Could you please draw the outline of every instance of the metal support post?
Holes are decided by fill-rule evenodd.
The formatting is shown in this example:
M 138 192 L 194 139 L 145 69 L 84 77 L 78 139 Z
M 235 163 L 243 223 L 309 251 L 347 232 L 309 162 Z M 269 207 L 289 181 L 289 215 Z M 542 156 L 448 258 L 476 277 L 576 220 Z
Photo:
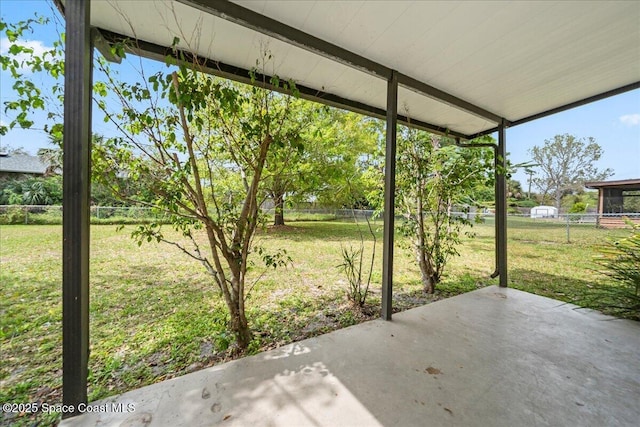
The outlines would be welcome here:
M 393 270 L 394 242 L 395 187 L 396 151 L 398 76 L 396 71 L 392 71 L 391 77 L 388 81 L 387 96 L 386 127 L 385 181 L 384 196 L 384 209 L 383 256 L 382 301 L 382 311 L 381 315 L 384 320 L 391 320 L 392 316 Z
M 66 32 L 63 161 L 63 275 L 62 303 L 63 307 L 63 405 L 73 405 L 75 412 L 62 414 L 67 417 L 79 414 L 78 405 L 87 402 L 87 388 L 89 341 L 89 208 L 90 174 L 91 111 L 92 93 L 92 49 L 90 25 L 90 0 L 67 0 L 65 4 Z
M 496 160 L 496 229 L 497 251 L 497 261 L 499 276 L 499 287 L 507 287 L 508 283 L 507 268 L 507 210 L 506 187 L 506 133 L 505 124 L 501 123 L 498 130 L 498 146 Z

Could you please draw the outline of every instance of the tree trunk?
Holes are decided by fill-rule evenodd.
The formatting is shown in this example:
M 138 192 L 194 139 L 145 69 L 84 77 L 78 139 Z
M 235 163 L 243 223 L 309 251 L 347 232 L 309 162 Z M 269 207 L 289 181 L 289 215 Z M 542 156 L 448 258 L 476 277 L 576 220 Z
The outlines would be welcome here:
M 434 280 L 435 272 L 431 260 L 428 259 L 428 254 L 426 248 L 425 224 L 424 222 L 423 195 L 419 193 L 416 203 L 416 209 L 417 213 L 416 217 L 417 227 L 417 240 L 415 244 L 416 255 L 421 272 L 421 277 L 424 288 L 424 292 L 430 294 L 434 294 L 436 281 Z
M 560 211 L 562 199 L 563 192 L 559 190 L 556 190 L 555 195 L 555 206 L 559 215 Z
M 274 197 L 275 209 L 274 226 L 281 226 L 285 225 L 284 218 L 284 194 L 276 194 Z
M 420 258 L 419 264 L 421 272 L 421 278 L 423 286 L 424 292 L 428 294 L 433 294 L 435 291 L 435 287 L 436 283 L 432 269 L 429 264 L 427 260 L 423 257 Z
M 428 257 L 425 248 L 424 234 L 419 232 L 419 242 L 416 248 L 417 261 L 421 271 L 421 279 L 425 293 L 432 294 L 435 292 L 435 287 L 437 283 L 437 278 L 432 264 Z
M 235 336 L 238 347 L 241 351 L 246 350 L 253 337 L 246 318 L 245 312 L 237 307 L 233 307 L 231 311 L 231 319 L 230 326 L 232 331 Z

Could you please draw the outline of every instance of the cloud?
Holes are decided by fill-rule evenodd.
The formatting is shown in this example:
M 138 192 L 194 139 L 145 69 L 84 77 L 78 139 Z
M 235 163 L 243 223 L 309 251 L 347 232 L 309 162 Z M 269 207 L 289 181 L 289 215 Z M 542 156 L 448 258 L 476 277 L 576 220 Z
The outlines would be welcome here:
M 634 114 L 629 114 L 619 117 L 619 121 L 623 124 L 630 127 L 640 125 L 640 114 L 636 113 Z
M 33 54 L 20 53 L 16 55 L 12 55 L 11 57 L 21 63 L 25 60 L 32 56 L 42 56 L 45 52 L 49 51 L 53 48 L 45 45 L 42 41 L 38 40 L 23 40 L 20 44 L 25 47 L 33 50 Z M 0 38 L 0 55 L 7 55 L 8 52 L 11 45 L 11 42 L 5 37 Z M 21 68 L 22 71 L 27 71 L 27 68 Z

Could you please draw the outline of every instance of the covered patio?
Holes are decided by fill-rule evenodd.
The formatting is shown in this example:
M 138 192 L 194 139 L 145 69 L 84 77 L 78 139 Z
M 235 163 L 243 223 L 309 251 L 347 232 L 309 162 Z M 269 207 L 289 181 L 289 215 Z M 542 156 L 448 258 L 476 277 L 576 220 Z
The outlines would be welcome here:
M 531 426 L 536 425 L 575 426 L 636 426 L 640 415 L 640 323 L 616 319 L 550 299 L 507 288 L 492 286 L 394 315 L 394 322 L 372 321 L 139 389 L 91 405 L 108 409 L 64 420 L 61 426 L 207 426 L 216 425 L 251 426 Z
M 382 319 L 391 320 L 393 295 L 394 213 L 396 129 L 398 123 L 453 137 L 462 147 L 478 136 L 498 133 L 494 148 L 496 168 L 496 272 L 500 285 L 399 314 L 391 322 L 375 321 L 126 394 L 117 401 L 136 403 L 136 413 L 100 413 L 65 420 L 64 425 L 134 425 L 253 424 L 266 425 L 507 425 L 532 424 L 633 425 L 639 417 L 638 324 L 613 320 L 554 301 L 507 289 L 506 180 L 506 128 L 640 87 L 640 4 L 633 2 L 468 2 L 305 2 L 173 0 L 155 2 L 56 0 L 66 18 L 65 128 L 63 250 L 63 400 L 68 406 L 86 402 L 89 337 L 89 209 L 92 67 L 93 47 L 115 62 L 110 44 L 129 40 L 131 52 L 161 61 L 167 56 L 197 58 L 211 74 L 249 83 L 248 72 L 267 47 L 274 59 L 273 74 L 296 81 L 302 97 L 386 120 L 386 145 L 382 295 Z M 177 36 L 182 54 L 171 48 Z

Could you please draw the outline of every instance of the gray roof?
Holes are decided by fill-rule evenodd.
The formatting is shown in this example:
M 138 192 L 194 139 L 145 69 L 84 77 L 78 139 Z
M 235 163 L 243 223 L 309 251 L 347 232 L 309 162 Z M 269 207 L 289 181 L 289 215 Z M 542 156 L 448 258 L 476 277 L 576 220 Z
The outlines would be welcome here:
M 39 157 L 25 154 L 0 154 L 0 173 L 13 173 L 36 174 L 44 174 L 47 168 L 47 165 L 41 161 Z

